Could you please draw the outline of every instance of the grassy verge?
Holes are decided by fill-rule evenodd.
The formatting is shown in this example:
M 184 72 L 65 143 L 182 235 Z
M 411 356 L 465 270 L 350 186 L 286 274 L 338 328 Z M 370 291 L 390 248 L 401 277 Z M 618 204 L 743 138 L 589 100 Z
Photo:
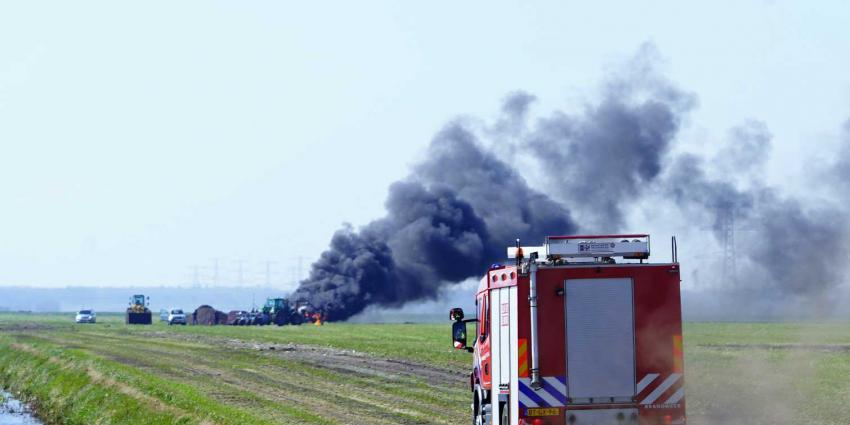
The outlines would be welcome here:
M 181 412 L 162 409 L 157 403 L 152 403 L 121 390 L 118 385 L 116 379 L 121 379 L 121 371 L 112 370 L 80 353 L 36 345 L 26 345 L 2 336 L 0 340 L 0 381 L 7 383 L 14 392 L 23 396 L 24 400 L 32 404 L 40 417 L 50 423 L 84 424 L 99 423 L 133 423 L 178 424 L 198 423 Z

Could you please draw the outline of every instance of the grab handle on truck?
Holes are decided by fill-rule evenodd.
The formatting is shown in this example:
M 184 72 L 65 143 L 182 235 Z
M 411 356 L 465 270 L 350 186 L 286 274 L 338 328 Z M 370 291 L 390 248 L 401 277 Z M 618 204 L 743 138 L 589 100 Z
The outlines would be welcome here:
M 677 258 L 678 254 L 677 249 L 677 244 L 676 237 L 672 236 L 671 246 L 672 252 L 672 256 L 671 254 L 672 259 L 672 263 L 678 263 L 678 259 Z

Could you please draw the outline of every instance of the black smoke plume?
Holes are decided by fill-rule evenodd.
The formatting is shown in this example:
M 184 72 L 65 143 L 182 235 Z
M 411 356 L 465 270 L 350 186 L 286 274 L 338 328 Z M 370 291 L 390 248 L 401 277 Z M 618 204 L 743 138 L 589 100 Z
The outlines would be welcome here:
M 844 281 L 842 262 L 848 257 L 848 221 L 842 209 L 833 204 L 795 198 L 764 182 L 763 169 L 770 153 L 772 137 L 765 124 L 752 120 L 730 130 L 727 144 L 711 159 L 679 152 L 675 145 L 690 111 L 696 106 L 696 97 L 666 80 L 655 70 L 656 54 L 651 46 L 643 46 L 636 57 L 603 85 L 599 102 L 586 103 L 579 113 L 556 111 L 529 123 L 535 96 L 519 91 L 507 95 L 497 121 L 477 129 L 459 122 L 450 123 L 433 138 L 424 158 L 405 179 L 390 186 L 385 216 L 357 230 L 347 226 L 338 232 L 293 296 L 308 300 L 331 320 L 344 320 L 371 305 L 397 307 L 414 300 L 437 298 L 443 286 L 481 275 L 489 264 L 503 259 L 505 250 L 517 237 L 535 244 L 545 236 L 579 231 L 608 233 L 627 230 L 630 211 L 650 202 L 653 209 L 677 212 L 690 229 L 706 229 L 720 244 L 727 242 L 730 228 L 735 229 L 738 266 L 733 282 L 723 282 L 721 270 L 713 267 L 708 278 L 714 286 L 734 290 L 742 301 L 789 298 L 817 300 Z M 850 192 L 842 187 L 850 174 L 850 121 L 844 146 L 829 174 L 835 179 L 828 191 L 846 201 Z M 535 178 L 535 187 L 547 193 L 532 189 L 523 176 Z M 476 135 L 484 135 L 491 142 L 486 149 Z M 511 164 L 524 164 L 522 176 Z
M 600 102 L 584 104 L 583 112 L 572 114 L 558 110 L 538 120 L 533 127 L 524 131 L 520 144 L 532 154 L 541 166 L 550 182 L 548 189 L 559 201 L 569 204 L 578 217 L 584 231 L 595 232 L 609 232 L 623 227 L 625 223 L 623 207 L 640 200 L 645 191 L 662 172 L 662 163 L 680 129 L 681 123 L 695 104 L 695 96 L 679 89 L 658 74 L 654 67 L 657 54 L 651 45 L 644 45 L 626 66 L 628 73 L 610 78 L 603 87 Z M 509 117 L 524 117 L 534 97 L 521 92 L 508 98 L 503 109 Z M 521 118 L 513 118 L 510 122 L 515 122 Z
M 436 298 L 442 285 L 480 275 L 491 262 L 504 259 L 504 251 L 517 237 L 537 241 L 551 233 L 569 233 L 576 229 L 567 210 L 544 195 L 531 189 L 522 177 L 506 163 L 481 147 L 472 132 L 457 123 L 451 123 L 432 140 L 426 159 L 416 166 L 409 178 L 391 185 L 386 203 L 387 215 L 357 230 L 347 227 L 335 233 L 329 247 L 313 265 L 309 276 L 295 292 L 294 298 L 307 300 L 331 320 L 344 320 L 370 305 L 399 306 L 413 300 Z

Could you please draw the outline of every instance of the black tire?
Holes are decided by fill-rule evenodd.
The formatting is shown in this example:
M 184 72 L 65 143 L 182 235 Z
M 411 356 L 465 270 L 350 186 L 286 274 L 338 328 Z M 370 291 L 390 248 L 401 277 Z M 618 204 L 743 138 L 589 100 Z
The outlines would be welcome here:
M 492 411 L 492 407 L 486 396 L 486 392 L 481 391 L 480 387 L 476 386 L 474 392 L 475 396 L 473 420 L 474 425 L 488 425 L 487 416 L 489 410 L 491 420 L 494 414 Z M 483 400 L 479 397 L 483 393 L 485 398 Z
M 477 419 L 478 419 L 480 407 L 479 398 L 478 400 L 477 392 L 473 392 L 472 418 L 472 425 L 478 425 L 479 423 Z

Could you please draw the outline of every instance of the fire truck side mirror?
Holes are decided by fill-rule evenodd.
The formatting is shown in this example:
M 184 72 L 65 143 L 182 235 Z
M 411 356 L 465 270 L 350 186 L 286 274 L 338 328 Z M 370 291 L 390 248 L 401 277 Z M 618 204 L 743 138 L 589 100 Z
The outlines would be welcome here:
M 454 348 L 460 350 L 467 349 L 467 338 L 466 323 L 460 320 L 453 322 L 452 326 L 453 344 Z

